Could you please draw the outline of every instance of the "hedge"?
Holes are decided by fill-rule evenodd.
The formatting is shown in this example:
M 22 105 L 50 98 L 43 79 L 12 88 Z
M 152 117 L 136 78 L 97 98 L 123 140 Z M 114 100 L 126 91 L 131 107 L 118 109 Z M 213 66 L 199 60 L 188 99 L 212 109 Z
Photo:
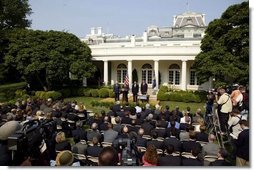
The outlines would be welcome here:
M 16 95 L 15 92 L 20 89 L 21 90 L 25 89 L 27 83 L 25 82 L 22 82 L 18 83 L 11 84 L 1 85 L 0 88 L 0 102 L 4 102 L 14 99 Z
M 99 97 L 98 89 L 92 89 L 91 92 L 92 97 Z
M 42 91 L 36 91 L 35 93 L 35 97 L 42 99 L 46 99 L 45 100 L 49 98 L 52 98 L 53 100 L 57 100 L 61 98 L 62 96 L 63 95 L 59 92 L 55 91 L 46 91 L 48 92 Z
M 177 91 L 168 91 L 167 93 L 165 86 L 162 86 L 157 95 L 157 99 L 163 101 L 173 101 L 189 103 L 192 102 L 198 103 L 203 102 L 206 100 L 206 92 L 198 91 L 181 91 L 183 90 Z
M 101 88 L 100 90 L 99 88 L 98 94 L 99 92 L 99 97 L 102 98 L 110 97 L 109 96 L 109 89 L 107 88 Z

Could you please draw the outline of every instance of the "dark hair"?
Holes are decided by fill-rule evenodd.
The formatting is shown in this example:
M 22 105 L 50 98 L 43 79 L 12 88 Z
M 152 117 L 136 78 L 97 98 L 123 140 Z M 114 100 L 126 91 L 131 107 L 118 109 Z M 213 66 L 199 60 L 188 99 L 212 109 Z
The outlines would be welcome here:
M 174 146 L 171 144 L 169 144 L 167 148 L 168 149 L 166 149 L 168 154 L 172 154 L 175 150 Z
M 249 122 L 246 120 L 240 120 L 239 124 L 242 125 L 249 127 Z
M 117 166 L 119 160 L 118 158 L 118 154 L 117 152 L 113 147 L 109 146 L 108 147 L 104 147 L 100 153 L 99 156 L 99 166 Z
M 226 158 L 228 156 L 228 152 L 223 148 L 221 148 L 220 147 L 219 152 L 222 158 Z

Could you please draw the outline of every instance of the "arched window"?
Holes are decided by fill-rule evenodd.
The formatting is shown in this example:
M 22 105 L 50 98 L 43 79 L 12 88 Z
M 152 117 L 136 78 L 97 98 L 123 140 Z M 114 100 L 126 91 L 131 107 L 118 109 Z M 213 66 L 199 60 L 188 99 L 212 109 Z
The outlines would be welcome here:
M 175 64 L 173 64 L 169 66 L 169 83 L 175 85 L 179 85 L 180 83 L 180 69 L 179 65 Z
M 196 72 L 193 68 L 192 66 L 190 69 L 190 85 L 199 85 L 197 83 L 197 79 Z
M 124 80 L 127 73 L 127 69 L 126 65 L 121 63 L 121 65 L 120 63 L 117 67 L 117 81 L 120 83 L 124 83 Z
M 146 80 L 144 81 L 148 84 L 152 84 L 152 74 L 153 70 L 151 65 L 149 64 L 144 64 L 142 67 L 142 80 Z

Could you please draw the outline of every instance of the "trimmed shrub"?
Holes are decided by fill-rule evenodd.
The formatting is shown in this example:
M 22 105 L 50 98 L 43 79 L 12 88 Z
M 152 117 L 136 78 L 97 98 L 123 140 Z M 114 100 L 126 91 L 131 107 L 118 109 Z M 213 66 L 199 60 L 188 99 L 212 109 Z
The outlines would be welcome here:
M 62 96 L 63 95 L 59 92 L 55 91 L 50 91 L 46 92 L 42 91 L 39 91 L 35 92 L 35 97 L 39 98 L 44 99 L 52 98 L 53 100 L 57 100 L 61 98 Z
M 83 90 L 83 93 L 85 97 L 91 97 L 91 91 L 92 89 L 87 88 Z
M 15 97 L 19 98 L 25 95 L 26 94 L 26 90 L 19 90 L 21 89 L 15 91 Z
M 107 88 L 101 88 L 100 90 L 99 88 L 98 94 L 99 92 L 99 97 L 104 98 L 109 97 L 109 89 Z
M 164 92 L 160 90 L 159 91 L 157 95 L 157 99 L 161 101 L 168 101 L 170 96 L 170 95 L 165 92 Z
M 54 100 L 57 100 L 61 98 L 62 96 L 63 95 L 59 92 L 55 91 L 49 91 L 47 92 L 46 93 L 46 99 L 51 98 Z
M 168 87 L 166 86 L 161 86 L 159 90 L 163 92 L 167 92 L 168 91 Z
M 92 97 L 98 97 L 99 96 L 98 89 L 92 89 L 91 92 Z
M 109 96 L 110 98 L 114 98 L 115 96 L 115 92 L 114 94 L 113 89 L 109 89 Z

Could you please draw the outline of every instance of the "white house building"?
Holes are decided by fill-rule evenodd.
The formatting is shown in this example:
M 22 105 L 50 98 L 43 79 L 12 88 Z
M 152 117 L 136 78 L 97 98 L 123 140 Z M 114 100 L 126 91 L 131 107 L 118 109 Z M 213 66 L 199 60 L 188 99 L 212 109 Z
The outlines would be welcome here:
M 207 90 L 211 88 L 211 81 L 201 85 L 197 85 L 197 78 L 195 72 L 192 67 L 195 57 L 200 51 L 201 40 L 207 27 L 205 23 L 205 16 L 206 15 L 192 12 L 187 12 L 173 17 L 173 27 L 163 27 L 149 26 L 142 36 L 133 36 L 119 37 L 112 34 L 104 34 L 101 27 L 91 28 L 91 33 L 81 40 L 87 43 L 91 49 L 92 53 L 92 59 L 100 72 L 105 85 L 113 84 L 117 79 L 119 83 L 124 83 L 125 75 L 128 74 L 130 86 L 130 88 L 135 78 L 140 84 L 142 80 L 145 80 L 151 89 L 153 80 L 154 78 L 156 82 L 156 89 L 160 85 L 170 85 L 176 89 L 189 90 Z

